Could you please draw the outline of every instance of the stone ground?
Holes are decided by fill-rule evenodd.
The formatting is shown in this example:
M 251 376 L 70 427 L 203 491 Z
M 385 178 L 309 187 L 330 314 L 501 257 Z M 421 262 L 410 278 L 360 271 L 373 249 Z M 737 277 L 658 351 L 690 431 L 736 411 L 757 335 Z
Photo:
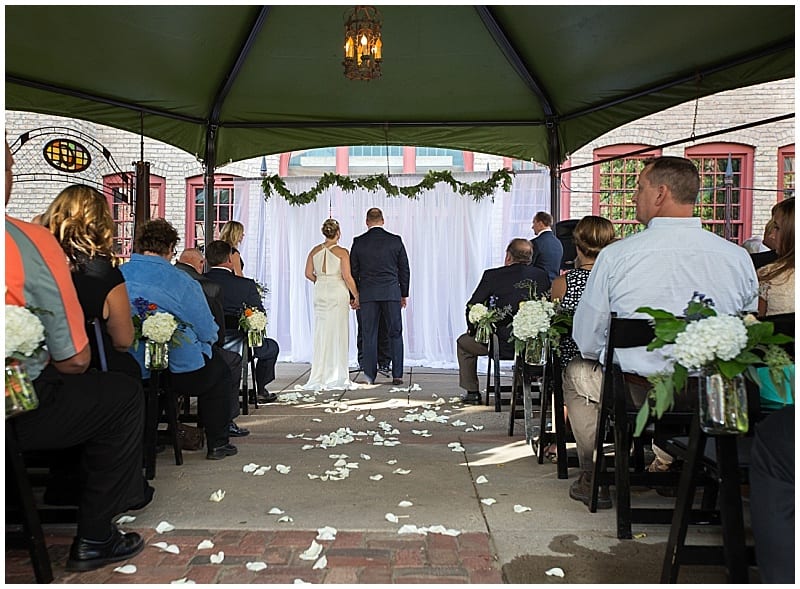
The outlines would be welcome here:
M 460 393 L 454 371 L 407 367 L 403 388 L 386 383 L 347 392 L 329 392 L 292 400 L 295 385 L 306 380 L 308 365 L 281 363 L 272 390 L 282 395 L 278 403 L 262 406 L 237 422 L 253 431 L 249 437 L 234 439 L 240 454 L 221 461 L 205 461 L 203 452 L 184 452 L 184 465 L 176 466 L 169 451 L 159 455 L 154 502 L 121 527 L 141 533 L 147 542 L 143 552 L 128 561 L 87 573 L 66 573 L 63 568 L 75 527 L 47 527 L 47 540 L 57 583 L 168 583 L 181 579 L 202 583 L 361 583 L 365 584 L 582 583 L 657 583 L 669 526 L 634 525 L 635 540 L 616 540 L 614 509 L 590 514 L 584 505 L 569 498 L 566 490 L 576 475 L 570 468 L 570 480 L 558 480 L 553 463 L 538 464 L 525 438 L 522 420 L 516 421 L 515 436 L 508 436 L 508 405 L 498 414 L 493 407 L 462 405 L 452 400 Z M 5 582 L 30 583 L 34 581 L 26 551 L 6 548 Z M 725 582 L 724 571 L 718 567 L 691 566 L 681 569 L 681 583 Z M 691 531 L 693 543 L 719 543 L 717 528 Z M 634 502 L 653 505 L 674 502 L 649 490 L 634 495 Z M 322 481 L 327 472 L 340 476 L 337 460 L 350 466 L 346 479 Z M 316 541 L 322 548 L 319 557 L 307 560 L 300 557 Z M 334 540 L 315 540 L 320 528 L 335 528 Z M 167 553 L 152 545 L 158 541 L 178 546 L 179 554 Z M 261 477 L 245 471 L 247 465 L 270 466 Z M 115 565 L 135 564 L 135 574 L 114 573 Z M 254 573 L 245 566 L 249 562 L 264 562 L 267 567 Z M 227 493 L 221 502 L 209 501 L 210 494 L 220 489 Z M 176 529 L 159 534 L 155 528 L 165 520 Z M 544 574 L 555 566 L 564 570 L 564 578 Z M 212 540 L 213 549 L 197 548 L 202 540 Z M 223 562 L 212 563 L 210 557 L 223 551 Z M 331 434 L 342 433 L 335 445 Z M 278 466 L 291 467 L 281 475 Z M 269 512 L 278 507 L 284 515 Z

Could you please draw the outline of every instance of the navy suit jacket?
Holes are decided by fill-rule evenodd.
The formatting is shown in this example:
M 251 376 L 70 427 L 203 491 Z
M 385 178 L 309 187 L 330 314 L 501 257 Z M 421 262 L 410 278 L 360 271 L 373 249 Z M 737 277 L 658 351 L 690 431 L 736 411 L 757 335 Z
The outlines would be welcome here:
M 360 302 L 389 301 L 399 301 L 403 297 L 409 297 L 410 270 L 406 251 L 400 236 L 387 232 L 381 227 L 376 226 L 354 239 L 350 254 L 351 272 L 358 288 Z
M 508 357 L 514 356 L 514 344 L 508 342 L 511 334 L 511 323 L 513 316 L 518 310 L 520 302 L 528 299 L 529 291 L 527 287 L 519 288 L 516 284 L 528 279 L 532 280 L 536 285 L 535 298 L 539 297 L 550 288 L 551 282 L 545 271 L 532 265 L 517 263 L 509 265 L 486 270 L 468 303 L 466 313 L 469 332 L 474 333 L 474 327 L 468 322 L 469 306 L 476 303 L 487 304 L 491 296 L 496 297 L 496 307 L 500 308 L 511 305 L 512 314 L 496 325 L 500 346 L 501 355 Z
M 560 273 L 561 264 L 563 256 L 563 247 L 560 241 L 552 230 L 540 232 L 537 237 L 531 240 L 533 247 L 533 252 L 532 265 L 544 269 L 552 282 Z
M 218 336 L 217 343 L 220 347 L 224 345 L 225 335 L 225 326 L 222 287 L 196 271 L 194 267 L 188 264 L 176 262 L 175 267 L 185 272 L 200 283 L 207 301 L 210 309 L 218 326 Z
M 238 329 L 238 319 L 241 315 L 245 305 L 264 311 L 264 307 L 254 279 L 238 276 L 224 268 L 215 267 L 208 270 L 204 276 L 222 287 L 223 303 L 223 310 L 226 317 L 226 329 Z M 237 323 L 232 325 L 232 318 L 236 318 Z

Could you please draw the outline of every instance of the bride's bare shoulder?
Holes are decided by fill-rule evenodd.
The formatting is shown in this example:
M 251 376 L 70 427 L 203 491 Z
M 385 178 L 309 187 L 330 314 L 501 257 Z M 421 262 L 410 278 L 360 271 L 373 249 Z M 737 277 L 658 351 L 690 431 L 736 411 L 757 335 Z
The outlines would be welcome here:
M 347 249 L 341 246 L 337 245 L 330 251 L 332 251 L 339 257 L 349 256 L 349 253 Z

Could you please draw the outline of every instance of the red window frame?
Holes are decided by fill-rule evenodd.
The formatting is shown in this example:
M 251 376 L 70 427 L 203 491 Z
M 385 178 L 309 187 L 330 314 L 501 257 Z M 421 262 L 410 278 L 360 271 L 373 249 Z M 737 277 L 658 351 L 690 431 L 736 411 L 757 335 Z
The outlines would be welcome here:
M 777 173 L 778 186 L 777 201 L 780 201 L 786 198 L 790 198 L 795 196 L 795 144 L 789 144 L 778 149 Z
M 686 148 L 685 157 L 692 160 L 697 166 L 700 174 L 701 188 L 694 214 L 702 219 L 704 227 L 719 235 L 724 237 L 725 215 L 725 190 L 724 177 L 729 154 L 733 164 L 733 183 L 731 187 L 731 241 L 741 245 L 751 234 L 752 226 L 752 192 L 754 153 L 754 148 L 746 145 L 734 143 L 711 143 Z
M 124 183 L 120 174 L 114 174 L 103 177 L 103 193 L 107 200 L 115 226 L 113 240 L 115 253 L 124 260 L 129 260 L 132 251 L 135 209 L 135 203 L 125 201 L 114 196 L 124 194 Z M 166 187 L 166 179 L 150 173 L 150 218 L 163 218 L 165 209 Z M 135 182 L 135 175 L 130 174 L 130 182 Z
M 635 191 L 639 173 L 644 166 L 644 160 L 661 156 L 661 149 L 655 148 L 633 156 L 621 157 L 627 154 L 650 146 L 640 144 L 616 144 L 594 150 L 593 157 L 595 162 L 615 157 L 612 161 L 596 164 L 593 168 L 592 214 L 608 218 L 615 226 L 617 237 L 624 237 L 640 231 L 642 227 L 635 217 L 635 204 L 631 201 Z
M 203 211 L 204 204 L 200 196 L 204 189 L 204 176 L 200 175 L 186 179 L 186 219 L 185 224 L 186 248 L 197 247 L 205 244 L 204 236 L 205 226 Z M 233 219 L 233 212 L 235 201 L 234 180 L 237 176 L 226 174 L 214 174 L 214 232 L 213 239 L 218 239 L 221 228 L 224 224 Z M 198 212 L 201 212 L 198 220 Z

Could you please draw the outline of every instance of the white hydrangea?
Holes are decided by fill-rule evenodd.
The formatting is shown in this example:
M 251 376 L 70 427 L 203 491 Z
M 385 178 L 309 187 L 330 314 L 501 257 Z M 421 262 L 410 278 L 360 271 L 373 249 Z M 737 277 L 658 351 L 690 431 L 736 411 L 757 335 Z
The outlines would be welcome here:
M 26 308 L 14 305 L 6 305 L 5 312 L 5 353 L 7 358 L 16 353 L 26 356 L 31 356 L 41 345 L 45 337 L 44 327 L 38 317 Z
M 468 319 L 471 324 L 476 324 L 488 314 L 488 308 L 484 304 L 480 303 L 476 303 L 471 306 L 469 312 Z
M 518 312 L 514 316 L 512 324 L 512 331 L 515 338 L 522 340 L 532 339 L 548 331 L 551 325 L 551 319 L 555 313 L 555 307 L 554 303 L 545 299 L 537 299 L 539 300 L 525 301 L 521 302 Z
M 142 324 L 142 335 L 147 338 L 155 342 L 161 343 L 165 343 L 170 341 L 178 324 L 176 319 L 172 314 L 164 312 L 157 312 L 146 318 Z
M 259 310 L 253 309 L 252 314 L 248 317 L 246 319 L 248 330 L 257 331 L 264 331 L 267 326 L 267 317 L 265 313 Z
M 685 331 L 677 335 L 671 354 L 676 361 L 688 369 L 699 369 L 711 363 L 716 359 L 730 360 L 736 357 L 747 345 L 747 331 L 744 323 L 741 318 L 729 315 L 721 315 L 708 317 L 702 320 L 690 322 L 687 326 Z

